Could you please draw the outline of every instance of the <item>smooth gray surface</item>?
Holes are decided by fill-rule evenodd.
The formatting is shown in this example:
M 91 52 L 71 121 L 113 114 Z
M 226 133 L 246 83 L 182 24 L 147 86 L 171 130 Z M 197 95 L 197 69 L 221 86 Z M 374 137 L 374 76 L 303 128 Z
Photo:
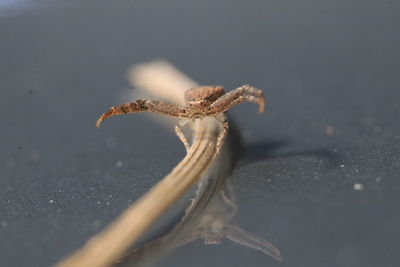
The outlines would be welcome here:
M 86 239 L 100 230 L 172 168 L 184 154 L 183 147 L 172 133 L 153 123 L 144 115 L 114 118 L 97 131 L 94 126 L 97 116 L 110 106 L 122 102 L 117 97 L 121 90 L 129 87 L 124 73 L 131 64 L 158 58 L 168 59 L 195 79 L 205 84 L 221 84 L 231 89 L 247 82 L 264 89 L 268 104 L 266 114 L 258 117 L 255 106 L 245 105 L 236 108 L 230 113 L 242 131 L 246 144 L 246 153 L 232 175 L 240 210 L 235 222 L 244 228 L 267 238 L 281 249 L 285 261 L 279 263 L 261 253 L 226 241 L 222 246 L 204 246 L 199 241 L 179 249 L 160 265 L 171 266 L 396 266 L 400 260 L 399 168 L 400 160 L 399 88 L 400 50 L 400 2 L 396 1 L 196 1 L 77 1 L 42 2 L 40 7 L 0 17 L 0 145 L 0 266 L 48 266 L 82 245 Z M 354 184 L 363 184 L 363 190 L 354 190 Z M 333 127 L 332 135 L 325 133 L 328 126 Z M 115 164 L 119 159 L 124 163 L 119 169 Z

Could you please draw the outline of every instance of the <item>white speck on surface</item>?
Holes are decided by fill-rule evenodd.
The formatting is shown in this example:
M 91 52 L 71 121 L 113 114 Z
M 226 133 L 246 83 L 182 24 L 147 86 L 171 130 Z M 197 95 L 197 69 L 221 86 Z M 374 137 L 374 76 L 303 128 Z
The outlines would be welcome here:
M 242 134 L 245 139 L 249 139 L 250 140 L 252 136 L 252 132 L 248 130 L 244 129 L 242 132 Z
M 97 219 L 98 220 L 95 220 L 92 224 L 92 228 L 93 230 L 97 230 L 101 225 L 101 221 Z
M 343 164 L 341 164 L 340 167 L 343 168 L 346 166 Z
M 105 144 L 107 148 L 114 148 L 116 145 L 116 139 L 112 137 L 110 137 L 106 139 Z
M 106 205 L 110 205 L 110 201 L 109 203 L 107 200 Z
M 328 135 L 332 135 L 334 132 L 334 128 L 331 126 L 327 126 L 325 129 L 325 133 Z
M 98 199 L 97 204 L 101 204 L 101 201 L 99 200 Z
M 123 166 L 123 161 L 119 160 L 116 162 L 116 167 L 120 168 L 121 167 Z
M 39 160 L 40 156 L 40 154 L 36 151 L 32 150 L 34 151 L 29 152 L 28 157 L 29 160 L 35 162 Z
M 363 184 L 357 183 L 353 185 L 354 190 L 360 191 L 358 190 L 363 190 L 364 188 Z
M 54 200 L 50 199 L 52 200 L 49 200 L 49 203 L 54 203 Z
M 375 119 L 371 117 L 365 117 L 367 118 L 363 118 L 365 119 L 363 120 L 366 125 L 373 125 L 375 121 Z
M 11 169 L 15 167 L 16 165 L 16 161 L 12 158 L 8 158 L 6 161 L 6 167 L 9 169 Z

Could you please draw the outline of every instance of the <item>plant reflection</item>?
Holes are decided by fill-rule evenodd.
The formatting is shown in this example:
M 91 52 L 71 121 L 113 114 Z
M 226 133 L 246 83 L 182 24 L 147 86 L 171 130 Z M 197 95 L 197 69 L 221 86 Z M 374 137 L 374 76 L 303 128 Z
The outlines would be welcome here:
M 205 244 L 220 244 L 224 237 L 234 242 L 260 251 L 271 256 L 278 261 L 282 260 L 281 254 L 278 248 L 270 242 L 261 237 L 258 236 L 230 223 L 236 214 L 238 210 L 233 197 L 232 191 L 232 187 L 229 182 L 224 190 L 215 198 L 204 213 L 195 224 L 193 228 L 193 231 L 189 239 L 181 239 L 181 243 L 178 245 L 182 245 L 200 238 L 203 239 Z
M 159 258 L 161 255 L 165 254 L 171 250 L 195 241 L 202 238 L 205 244 L 220 244 L 224 238 L 228 239 L 235 243 L 258 250 L 281 262 L 282 257 L 278 248 L 266 239 L 249 232 L 231 223 L 238 211 L 231 184 L 229 180 L 224 183 L 222 190 L 218 190 L 221 181 L 217 179 L 212 179 L 208 183 L 199 185 L 198 193 L 199 198 L 193 200 L 187 209 L 185 215 L 172 231 L 162 237 L 130 251 L 120 258 L 115 265 L 120 266 L 128 266 L 147 263 L 151 262 L 155 260 L 155 256 Z

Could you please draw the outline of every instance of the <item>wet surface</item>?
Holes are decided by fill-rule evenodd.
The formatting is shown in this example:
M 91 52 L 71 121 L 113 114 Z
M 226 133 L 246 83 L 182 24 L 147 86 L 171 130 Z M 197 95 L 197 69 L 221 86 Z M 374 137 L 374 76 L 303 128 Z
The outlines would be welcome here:
M 262 253 L 225 240 L 221 245 L 204 245 L 202 240 L 183 246 L 165 259 L 163 266 L 395 266 L 400 260 L 397 250 L 400 239 L 398 203 L 400 156 L 399 90 L 400 38 L 398 34 L 400 22 L 400 4 L 396 1 L 271 1 L 223 2 L 145 1 L 75 1 L 26 9 L 0 16 L 0 119 L 2 124 L 0 134 L 0 259 L 3 266 L 49 266 L 83 244 L 86 239 L 99 231 L 171 169 L 184 156 L 184 148 L 172 131 L 166 130 L 143 115 L 120 117 L 109 121 L 100 129 L 95 128 L 95 120 L 108 106 L 121 103 L 120 92 L 129 87 L 125 72 L 134 63 L 160 58 L 169 60 L 196 80 L 206 84 L 221 84 L 230 90 L 246 82 L 264 89 L 267 100 L 266 114 L 258 116 L 256 107 L 249 104 L 234 108 L 230 113 L 243 135 L 246 150 L 231 176 L 238 207 L 235 224 L 274 243 L 281 251 L 284 262 L 277 262 Z

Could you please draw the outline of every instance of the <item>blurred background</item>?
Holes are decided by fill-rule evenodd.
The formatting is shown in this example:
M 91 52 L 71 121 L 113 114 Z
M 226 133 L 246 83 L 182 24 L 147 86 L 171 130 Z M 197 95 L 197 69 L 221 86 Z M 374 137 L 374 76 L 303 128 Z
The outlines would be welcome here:
M 110 106 L 125 102 L 120 93 L 128 91 L 127 71 L 132 64 L 160 58 L 168 60 L 201 84 L 219 84 L 230 90 L 247 83 L 263 89 L 267 100 L 266 114 L 258 116 L 254 105 L 240 105 L 229 112 L 243 136 L 244 151 L 231 177 L 239 205 L 236 224 L 271 241 L 280 248 L 284 259 L 281 263 L 257 251 L 225 240 L 220 246 L 206 246 L 200 240 L 184 246 L 160 262 L 160 266 L 393 266 L 399 263 L 400 233 L 399 193 L 400 145 L 399 101 L 400 97 L 400 2 L 392 0 L 279 1 L 275 0 L 222 1 L 60 0 L 0 0 L 0 266 L 50 266 L 81 246 L 90 237 L 102 229 L 167 173 L 184 155 L 184 148 L 174 133 L 156 124 L 143 115 L 116 117 L 99 130 L 95 128 L 96 118 Z

